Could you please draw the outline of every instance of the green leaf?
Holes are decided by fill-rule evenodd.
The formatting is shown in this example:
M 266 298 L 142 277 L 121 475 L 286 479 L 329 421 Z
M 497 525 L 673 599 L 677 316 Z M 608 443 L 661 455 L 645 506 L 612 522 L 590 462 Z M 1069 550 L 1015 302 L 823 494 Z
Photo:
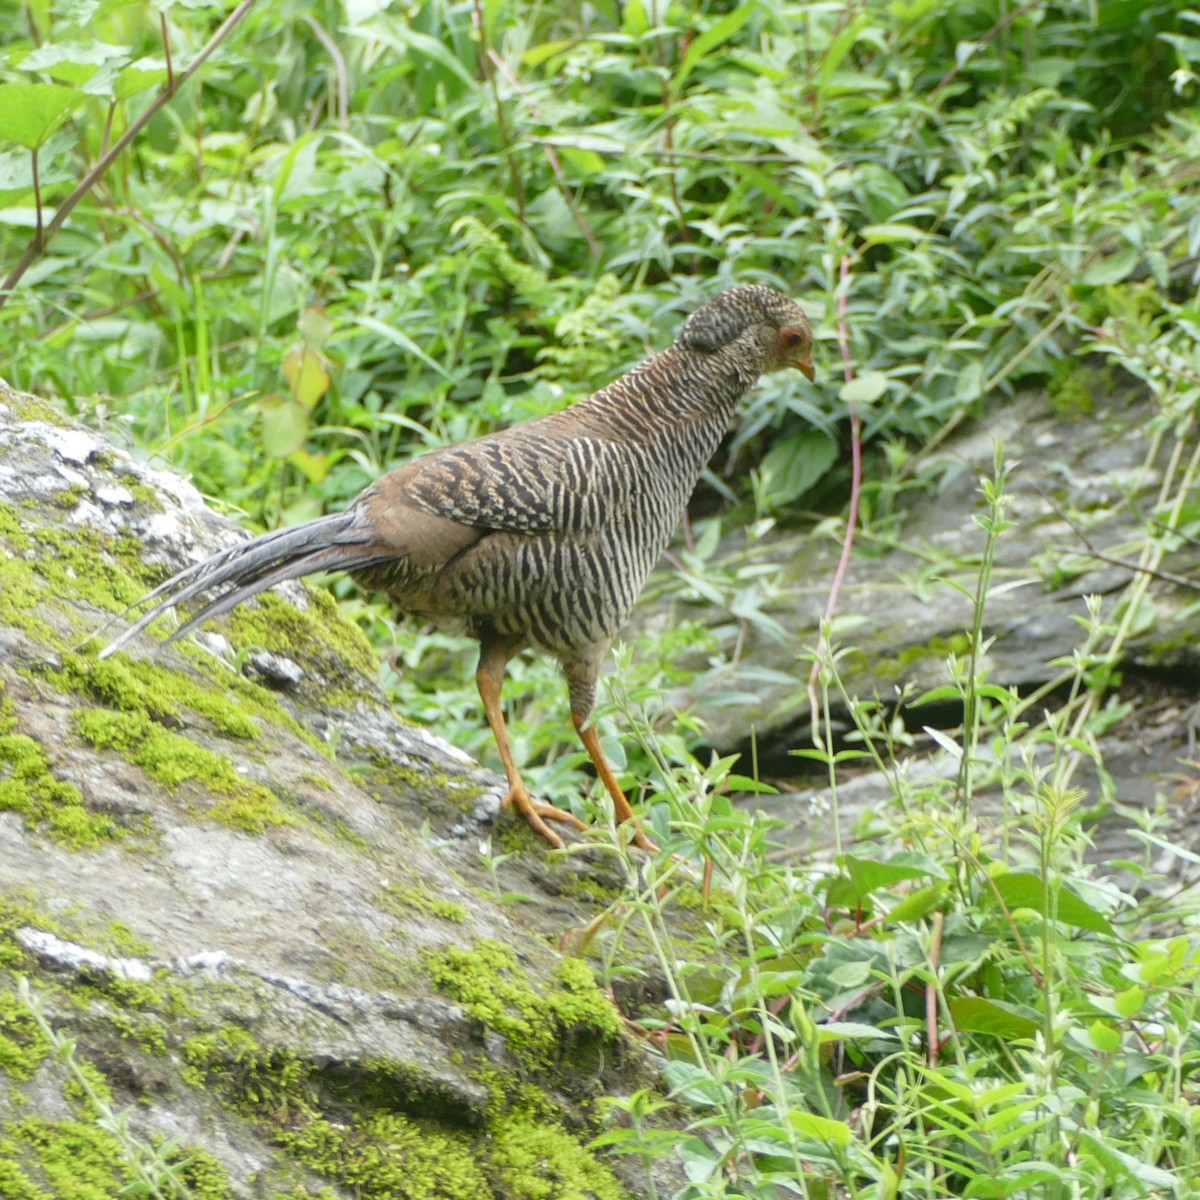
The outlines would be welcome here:
M 787 1115 L 795 1131 L 802 1136 L 827 1145 L 838 1147 L 848 1146 L 853 1139 L 852 1131 L 845 1122 L 830 1119 L 814 1114 L 792 1109 Z
M 925 230 L 909 224 L 896 223 L 871 225 L 864 227 L 861 231 L 861 236 L 870 245 L 921 241 L 929 236 Z
M 776 445 L 768 452 L 759 468 L 765 501 L 771 507 L 779 507 L 791 503 L 823 477 L 836 460 L 838 449 L 836 443 L 827 435 L 815 429 L 794 436 Z
M 1094 264 L 1085 271 L 1082 278 L 1084 284 L 1092 286 L 1102 286 L 1115 284 L 1125 279 L 1135 267 L 1142 253 L 1134 246 L 1127 246 Z
M 302 446 L 287 456 L 287 461 L 303 473 L 310 483 L 317 484 L 321 483 L 327 475 L 331 464 L 329 455 L 324 454 L 318 455 L 313 454 Z
M 574 168 L 578 174 L 588 176 L 603 174 L 606 164 L 604 158 L 593 150 L 580 148 L 573 146 L 562 145 L 558 149 L 558 153 L 563 161 Z
M 284 357 L 281 368 L 283 374 L 291 388 L 291 397 L 302 405 L 306 412 L 310 412 L 329 388 L 330 376 L 324 365 L 323 355 L 306 346 L 293 348 Z
M 898 1039 L 896 1033 L 866 1023 L 849 1021 L 832 1021 L 817 1027 L 818 1040 L 823 1044 L 828 1042 L 843 1041 L 885 1040 L 894 1042 Z
M 1018 1011 L 1013 1008 L 982 997 L 957 997 L 949 1002 L 949 1011 L 956 1027 L 961 1031 L 993 1035 L 1008 1040 L 1034 1037 L 1040 1028 L 1040 1023 L 1034 1018 Z
M 922 855 L 910 852 L 895 855 L 887 861 L 878 861 L 844 854 L 836 861 L 845 871 L 859 898 L 863 898 L 878 890 L 912 879 L 945 878 L 945 872 Z
M 623 17 L 623 24 L 625 32 L 635 38 L 643 36 L 650 29 L 650 20 L 643 0 L 627 0 L 624 6 Z
M 32 150 L 38 148 L 72 110 L 83 103 L 84 95 L 76 89 L 48 83 L 23 83 L 19 84 L 0 84 L 0 137 L 13 141 Z
M 42 72 L 53 79 L 94 94 L 111 95 L 112 76 L 122 64 L 128 61 L 129 55 L 125 48 L 97 41 L 87 44 L 70 42 L 48 43 L 30 53 L 19 64 L 22 69 Z M 84 86 L 97 83 L 97 76 L 103 76 L 103 82 L 98 86 Z
M 1032 872 L 1011 871 L 997 876 L 991 881 L 1008 910 L 1029 909 L 1045 916 L 1050 915 L 1046 910 L 1046 895 L 1048 891 L 1057 921 L 1074 927 L 1115 937 L 1115 931 L 1104 916 L 1063 885 L 1044 887 L 1042 877 Z
M 692 40 L 677 71 L 671 82 L 671 91 L 676 97 L 680 94 L 688 77 L 703 58 L 713 50 L 734 36 L 754 12 L 755 5 L 743 2 L 719 21 Z
M 261 437 L 264 454 L 272 458 L 287 458 L 303 446 L 308 434 L 309 424 L 307 410 L 297 401 L 276 395 L 268 395 L 258 401 L 256 407 L 261 416 Z
M 868 371 L 843 384 L 839 392 L 839 399 L 846 404 L 869 404 L 879 399 L 888 390 L 889 380 L 888 375 L 878 371 Z
M 1121 1033 L 1108 1022 L 1098 1019 L 1088 1027 L 1088 1035 L 1093 1046 L 1102 1053 L 1109 1054 L 1114 1053 L 1120 1049 L 1122 1041 Z
M 913 892 L 895 905 L 885 916 L 885 922 L 892 924 L 917 921 L 941 905 L 948 891 L 948 885 L 944 883 L 937 883 Z
M 168 74 L 165 64 L 159 60 L 148 58 L 142 58 L 122 69 L 117 78 L 114 90 L 114 98 L 118 100 L 126 99 L 141 92 L 158 86 L 166 82 Z
M 327 345 L 333 330 L 333 323 L 325 311 L 319 305 L 311 304 L 304 308 L 298 320 L 298 328 L 307 347 L 319 352 Z

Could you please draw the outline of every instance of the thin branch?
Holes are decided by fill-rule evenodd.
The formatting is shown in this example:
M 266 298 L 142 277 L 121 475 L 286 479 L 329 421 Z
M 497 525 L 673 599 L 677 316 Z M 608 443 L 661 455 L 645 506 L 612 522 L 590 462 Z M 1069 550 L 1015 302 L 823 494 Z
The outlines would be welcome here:
M 169 35 L 166 19 L 165 11 L 160 11 L 160 26 L 167 73 L 167 80 L 166 91 L 173 93 L 175 89 L 173 64 L 172 60 Z
M 61 228 L 72 211 L 152 119 L 194 75 L 256 4 L 259 0 L 242 0 L 218 28 L 182 74 L 176 78 L 170 76 L 167 85 L 129 126 L 121 137 L 97 161 L 67 198 L 63 201 L 42 235 L 35 236 L 21 257 L 0 286 L 0 309 L 4 306 L 23 275 Z
M 594 233 L 572 194 L 568 180 L 552 144 L 542 139 L 535 139 L 541 142 L 564 199 L 572 213 L 594 257 L 599 261 L 603 256 L 603 251 Z M 540 119 L 540 113 L 528 92 L 511 71 L 502 57 L 489 47 L 487 53 L 498 70 L 503 73 L 508 83 L 525 98 L 535 119 Z
M 946 73 L 929 95 L 930 102 L 936 101 L 942 93 L 957 77 L 963 68 L 978 51 L 984 48 L 1001 32 L 1021 16 L 1032 9 L 1044 4 L 1047 0 L 1028 0 L 1001 18 L 977 41 L 973 43 L 970 49 L 959 62 Z
M 493 65 L 495 57 L 488 42 L 485 19 L 480 0 L 473 0 L 473 18 L 483 53 L 480 58 L 482 73 L 492 92 L 498 126 L 512 184 L 517 211 L 522 224 L 526 223 L 526 204 L 524 186 L 516 159 L 513 145 Z
M 847 572 L 857 527 L 862 483 L 861 421 L 856 404 L 848 403 L 850 417 L 852 468 L 850 502 L 841 554 L 835 571 L 822 621 L 823 626 L 836 614 L 842 586 Z M 842 357 L 845 383 L 854 379 L 847 319 L 851 256 L 845 252 L 840 263 L 840 286 L 837 305 L 838 313 L 838 339 Z M 824 631 L 822 631 L 807 685 L 814 745 L 822 745 L 818 735 L 819 711 L 816 689 L 824 646 Z
M 36 222 L 34 244 L 40 248 L 44 243 L 43 214 L 43 208 L 40 187 L 38 147 L 34 147 L 31 151 L 31 160 L 32 180 L 35 200 Z

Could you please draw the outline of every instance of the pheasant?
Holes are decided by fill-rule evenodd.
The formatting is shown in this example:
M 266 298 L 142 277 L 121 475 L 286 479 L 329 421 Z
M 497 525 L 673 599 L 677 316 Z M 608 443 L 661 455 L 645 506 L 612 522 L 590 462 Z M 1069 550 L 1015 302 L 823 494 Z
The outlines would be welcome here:
M 186 568 L 144 598 L 154 606 L 100 653 L 109 656 L 169 609 L 207 591 L 215 596 L 170 636 L 169 642 L 272 585 L 317 571 L 347 571 L 364 591 L 385 593 L 396 610 L 464 634 L 481 644 L 475 680 L 508 782 L 505 805 L 514 809 L 553 847 L 564 845 L 547 820 L 588 828 L 575 815 L 531 797 L 515 760 L 500 703 L 507 661 L 527 647 L 556 657 L 566 677 L 573 725 L 615 807 L 618 822 L 631 821 L 634 843 L 650 852 L 658 849 L 641 830 L 588 718 L 593 708 L 600 665 L 666 546 L 702 472 L 731 423 L 739 402 L 763 374 L 794 366 L 813 380 L 811 325 L 797 303 L 771 288 L 753 284 L 723 291 L 688 316 L 673 344 L 590 396 L 560 411 L 468 441 L 431 450 L 383 475 L 343 511 L 259 536 Z

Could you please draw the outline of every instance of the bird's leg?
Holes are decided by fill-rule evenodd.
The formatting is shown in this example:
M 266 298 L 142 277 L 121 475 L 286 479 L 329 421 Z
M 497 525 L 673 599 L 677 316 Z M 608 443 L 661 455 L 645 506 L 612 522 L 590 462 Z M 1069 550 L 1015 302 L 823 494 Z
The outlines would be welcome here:
M 519 812 L 533 829 L 556 849 L 561 849 L 564 844 L 560 836 L 546 825 L 545 819 L 570 823 L 583 830 L 588 830 L 587 824 L 573 814 L 541 801 L 532 798 L 516 764 L 501 707 L 501 688 L 508 655 L 504 644 L 484 642 L 476 675 L 477 687 L 504 767 L 509 789 L 502 804 Z
M 573 710 L 572 717 L 576 731 L 613 803 L 618 824 L 630 821 L 634 830 L 633 843 L 648 853 L 657 853 L 660 848 L 647 837 L 622 790 L 603 750 L 595 726 L 585 726 L 586 715 Z

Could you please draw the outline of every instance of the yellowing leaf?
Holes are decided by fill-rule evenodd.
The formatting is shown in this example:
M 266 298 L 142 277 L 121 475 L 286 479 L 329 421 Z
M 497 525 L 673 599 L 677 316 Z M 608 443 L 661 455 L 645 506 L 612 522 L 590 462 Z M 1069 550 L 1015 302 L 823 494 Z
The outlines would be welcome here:
M 291 388 L 292 398 L 304 407 L 305 412 L 309 412 L 329 388 L 330 378 L 322 357 L 318 352 L 307 347 L 296 347 L 289 351 L 283 358 L 282 371 Z

